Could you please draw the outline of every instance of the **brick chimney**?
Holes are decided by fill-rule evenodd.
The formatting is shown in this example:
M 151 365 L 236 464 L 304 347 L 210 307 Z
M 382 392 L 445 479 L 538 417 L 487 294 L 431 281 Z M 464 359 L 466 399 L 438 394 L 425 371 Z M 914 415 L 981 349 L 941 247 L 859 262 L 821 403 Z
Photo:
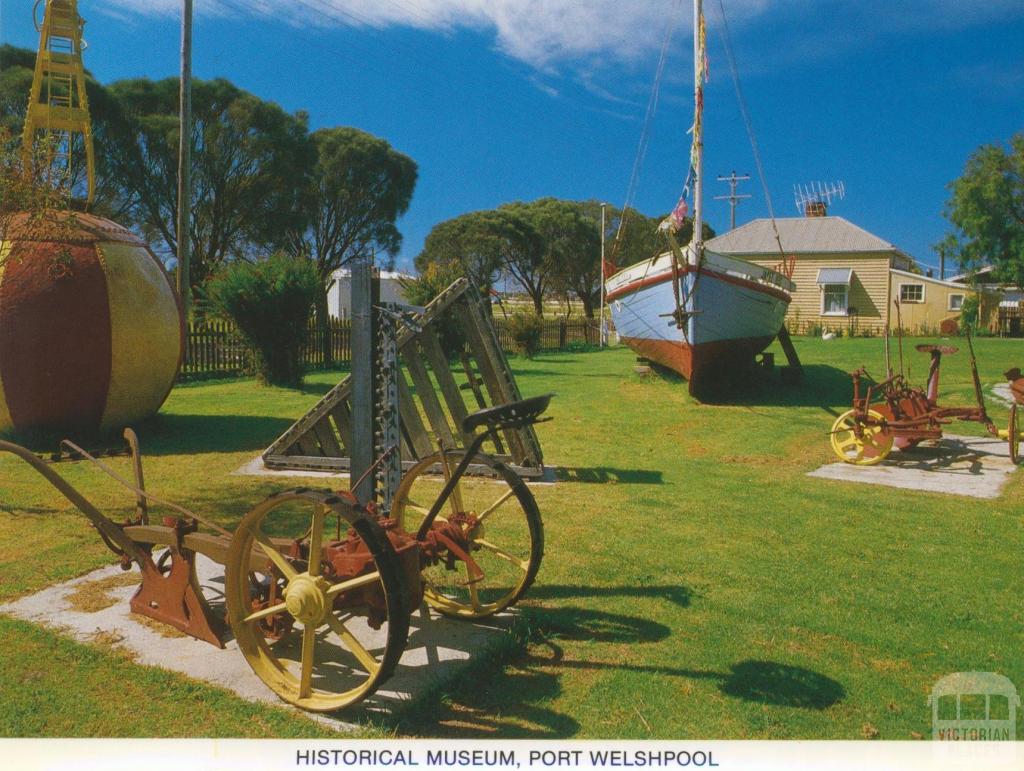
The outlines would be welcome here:
M 826 204 L 822 201 L 808 201 L 805 205 L 804 212 L 806 217 L 822 217 L 827 216 L 827 209 Z

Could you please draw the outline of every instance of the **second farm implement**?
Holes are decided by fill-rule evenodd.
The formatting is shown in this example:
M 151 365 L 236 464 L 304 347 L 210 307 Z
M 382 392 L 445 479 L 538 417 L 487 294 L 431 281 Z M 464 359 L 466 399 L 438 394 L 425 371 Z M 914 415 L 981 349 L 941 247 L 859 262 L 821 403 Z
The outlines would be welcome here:
M 894 448 L 908 449 L 924 441 L 937 441 L 943 437 L 943 427 L 955 420 L 983 423 L 990 435 L 1007 440 L 1012 463 L 1018 463 L 1021 434 L 1018 422 L 1018 406 L 1024 406 L 1024 379 L 1017 368 L 1004 374 L 1011 383 L 1011 392 L 1014 398 L 1006 429 L 999 429 L 993 422 L 986 409 L 972 344 L 968 338 L 971 368 L 976 405 L 963 407 L 949 407 L 938 404 L 939 375 L 942 356 L 956 353 L 958 349 L 951 346 L 919 344 L 917 350 L 931 356 L 926 390 L 912 385 L 901 372 L 879 382 L 873 382 L 863 367 L 850 374 L 853 380 L 853 407 L 839 416 L 831 428 L 831 445 L 836 455 L 845 462 L 858 465 L 874 465 L 884 460 Z

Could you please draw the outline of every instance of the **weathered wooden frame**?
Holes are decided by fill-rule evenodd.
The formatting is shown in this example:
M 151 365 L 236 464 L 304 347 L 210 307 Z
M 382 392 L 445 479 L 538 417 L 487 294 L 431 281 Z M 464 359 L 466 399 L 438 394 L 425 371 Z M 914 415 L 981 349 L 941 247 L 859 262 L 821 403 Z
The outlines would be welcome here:
M 462 420 L 471 411 L 466 405 L 461 391 L 471 391 L 478 408 L 497 406 L 523 398 L 477 292 L 466 279 L 457 280 L 430 303 L 416 320 L 421 332 L 403 326 L 396 338 L 403 370 L 398 380 L 402 462 L 405 470 L 439 448 L 468 447 L 473 437 L 461 431 Z M 273 443 L 262 455 L 265 466 L 274 469 L 344 472 L 350 470 L 352 434 L 351 377 L 346 377 Z M 523 477 L 540 477 L 543 473 L 542 451 L 533 426 L 503 431 L 488 450 Z M 459 385 L 443 352 L 438 335 L 438 322 L 447 316 L 458 320 L 467 340 L 468 351 L 460 359 L 467 382 Z M 488 473 L 487 466 L 470 466 L 470 473 Z

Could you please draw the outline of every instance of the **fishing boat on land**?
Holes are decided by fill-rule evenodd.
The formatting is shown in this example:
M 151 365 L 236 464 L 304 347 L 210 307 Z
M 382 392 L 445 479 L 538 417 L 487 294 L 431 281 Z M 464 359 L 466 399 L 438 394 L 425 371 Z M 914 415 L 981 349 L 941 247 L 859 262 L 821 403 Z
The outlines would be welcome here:
M 703 86 L 706 76 L 705 27 L 701 0 L 694 1 L 695 108 L 689 173 L 681 200 L 659 228 L 666 237 L 670 250 L 605 277 L 606 299 L 620 340 L 648 360 L 675 371 L 688 380 L 690 394 L 707 396 L 715 385 L 740 372 L 771 343 L 780 330 L 795 287 L 784 268 L 793 266 L 782 256 L 778 270 L 706 250 L 702 239 L 703 113 Z M 693 192 L 693 237 L 684 248 L 675 238 L 687 214 L 686 198 Z

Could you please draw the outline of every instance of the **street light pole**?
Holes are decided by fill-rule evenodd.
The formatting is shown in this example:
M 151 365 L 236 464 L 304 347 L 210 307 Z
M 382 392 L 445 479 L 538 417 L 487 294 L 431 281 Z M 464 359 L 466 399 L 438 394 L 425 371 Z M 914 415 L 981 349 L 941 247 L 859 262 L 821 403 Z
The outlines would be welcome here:
M 600 276 L 600 304 L 599 327 L 599 347 L 603 347 L 606 342 L 605 307 L 605 252 L 606 230 L 606 203 L 601 202 L 601 253 Z
M 191 281 L 190 273 L 191 253 L 190 230 L 191 180 L 191 90 L 192 68 L 191 63 L 192 39 L 193 0 L 183 0 L 181 47 L 181 68 L 179 102 L 180 119 L 179 126 L 179 152 L 176 235 L 177 239 L 177 286 L 184 322 L 188 322 L 191 293 L 190 289 Z

